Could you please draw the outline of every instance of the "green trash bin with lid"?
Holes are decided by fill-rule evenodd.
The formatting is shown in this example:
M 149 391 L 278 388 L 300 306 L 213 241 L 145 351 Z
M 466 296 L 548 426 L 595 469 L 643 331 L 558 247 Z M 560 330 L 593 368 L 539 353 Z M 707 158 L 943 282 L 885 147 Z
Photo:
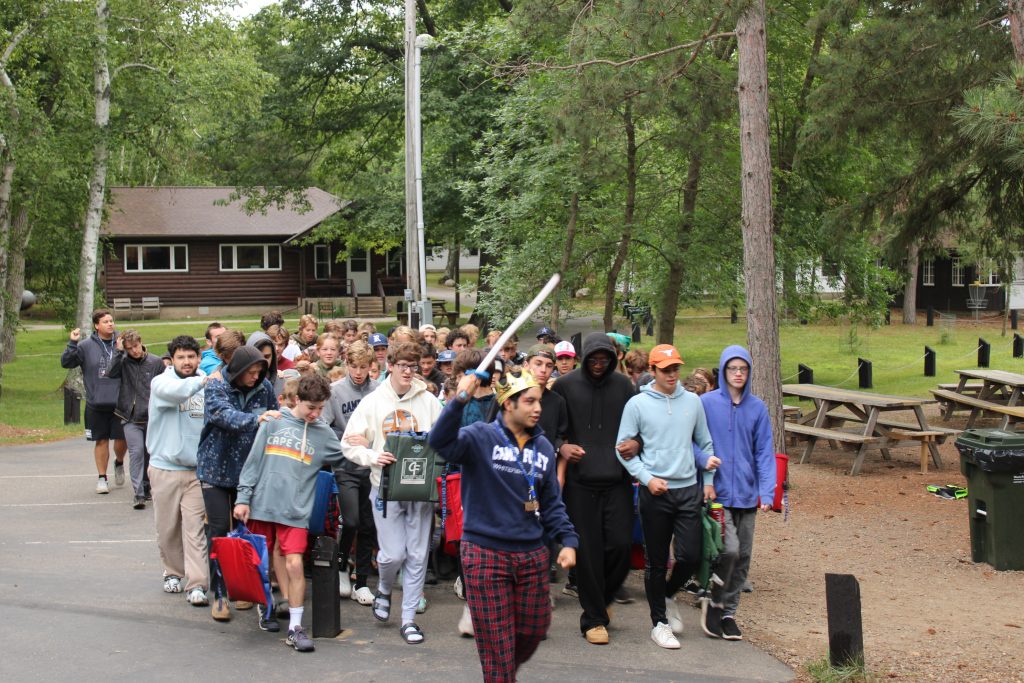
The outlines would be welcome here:
M 974 562 L 984 562 L 999 570 L 1024 570 L 1024 535 L 1020 530 L 1024 515 L 1024 434 L 998 429 L 974 429 L 965 431 L 956 439 L 956 446 L 960 454 L 961 471 L 967 478 L 972 558 Z

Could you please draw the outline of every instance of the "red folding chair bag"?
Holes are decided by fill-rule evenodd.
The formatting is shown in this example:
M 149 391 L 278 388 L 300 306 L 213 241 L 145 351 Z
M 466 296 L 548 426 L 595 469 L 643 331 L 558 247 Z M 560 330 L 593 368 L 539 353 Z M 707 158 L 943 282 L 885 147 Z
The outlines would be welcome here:
M 236 601 L 241 600 L 255 603 L 266 604 L 267 600 L 264 588 L 264 583 L 260 570 L 261 558 L 252 543 L 242 538 L 218 537 L 212 540 L 211 557 L 217 561 L 230 599 Z
M 461 501 L 461 473 L 454 473 L 437 478 L 444 535 L 444 551 L 449 555 L 458 556 L 458 548 L 457 544 L 461 539 L 463 528 L 463 509 Z

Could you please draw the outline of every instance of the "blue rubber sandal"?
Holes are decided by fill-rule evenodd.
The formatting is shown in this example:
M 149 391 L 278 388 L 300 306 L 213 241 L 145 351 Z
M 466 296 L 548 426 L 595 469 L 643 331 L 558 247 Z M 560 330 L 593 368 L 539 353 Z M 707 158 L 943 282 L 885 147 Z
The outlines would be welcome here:
M 386 595 L 379 592 L 375 595 L 372 605 L 372 611 L 373 615 L 378 621 L 385 622 L 389 620 L 390 614 L 390 595 Z
M 408 622 L 402 626 L 400 632 L 406 643 L 411 644 L 419 644 L 425 641 L 425 637 L 421 629 L 413 622 Z

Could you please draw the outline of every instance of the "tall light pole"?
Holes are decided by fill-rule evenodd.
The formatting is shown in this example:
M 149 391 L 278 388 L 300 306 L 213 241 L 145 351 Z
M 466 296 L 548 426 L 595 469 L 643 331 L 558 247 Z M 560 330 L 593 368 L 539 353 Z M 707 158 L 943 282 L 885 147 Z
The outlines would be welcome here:
M 419 316 L 414 313 L 413 303 L 420 300 L 418 289 L 420 284 L 417 227 L 419 222 L 416 183 L 416 160 L 419 154 L 416 148 L 415 103 L 418 89 L 415 57 L 418 52 L 415 47 L 416 35 L 416 0 L 405 0 L 405 28 L 404 32 L 405 60 L 405 187 L 406 222 L 405 240 L 406 252 L 406 291 L 412 295 L 405 296 L 409 310 L 409 326 L 419 326 Z
M 431 322 L 431 306 L 427 292 L 425 245 L 424 214 L 422 191 L 422 130 L 421 107 L 421 73 L 422 51 L 431 47 L 434 43 L 433 37 L 428 34 L 420 34 L 415 40 L 414 75 L 413 127 L 414 149 L 416 216 L 417 247 L 418 259 L 417 268 L 419 275 L 419 296 L 416 300 L 421 302 L 421 321 Z

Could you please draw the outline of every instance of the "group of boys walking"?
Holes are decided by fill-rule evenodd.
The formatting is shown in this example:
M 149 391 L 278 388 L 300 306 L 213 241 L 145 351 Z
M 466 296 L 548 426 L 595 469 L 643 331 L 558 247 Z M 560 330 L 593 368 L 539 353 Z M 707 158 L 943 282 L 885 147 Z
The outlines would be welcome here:
M 434 503 L 383 501 L 380 491 L 382 470 L 396 460 L 384 447 L 389 432 L 429 432 L 430 446 L 461 472 L 464 527 L 460 552 L 463 583 L 485 681 L 512 681 L 546 635 L 552 614 L 548 589 L 552 554 L 563 569 L 575 568 L 582 636 L 593 645 L 609 643 L 610 604 L 628 576 L 636 479 L 645 547 L 645 584 L 655 644 L 678 649 L 682 623 L 673 596 L 695 574 L 701 554 L 701 506 L 715 499 L 725 507 L 725 552 L 701 610 L 704 633 L 732 641 L 742 638 L 734 617 L 751 558 L 755 513 L 769 508 L 775 485 L 775 461 L 767 409 L 750 391 L 751 358 L 741 346 L 723 350 L 718 374 L 723 386 L 700 397 L 684 389 L 678 376 L 683 361 L 674 346 L 658 345 L 648 355 L 652 381 L 637 388 L 620 366 L 620 348 L 603 332 L 587 336 L 575 370 L 576 350 L 545 327 L 528 354 L 503 353 L 509 360 L 524 363 L 493 377 L 468 371 L 451 379 L 451 367 L 476 339 L 459 331 L 447 335 L 462 351 L 424 352 L 426 330 L 390 340 L 376 332 L 333 339 L 346 367 L 341 378 L 329 384 L 326 367 L 300 373 L 277 391 L 285 376 L 276 363 L 287 348 L 266 334 L 247 345 L 240 333 L 211 324 L 205 353 L 191 336 L 172 339 L 163 363 L 146 353 L 137 334 L 117 338 L 109 311 L 96 311 L 93 336 L 84 341 L 73 331 L 61 365 L 83 367 L 87 389 L 86 435 L 96 443 L 97 492 L 106 493 L 107 441 L 115 440 L 116 467 L 122 468 L 127 434 L 136 507 L 153 497 L 166 592 L 184 592 L 192 605 L 212 604 L 214 619 L 231 618 L 224 587 L 208 554 L 210 540 L 227 534 L 236 519 L 266 536 L 289 621 L 288 643 L 301 652 L 315 648 L 302 626 L 305 582 L 302 565 L 316 474 L 322 468 L 333 469 L 342 496 L 342 591 L 370 608 L 377 621 L 391 620 L 392 594 L 401 573 L 400 636 L 409 644 L 423 643 L 425 635 L 418 623 L 435 512 Z M 493 395 L 491 414 L 466 420 L 467 410 L 483 395 Z M 278 631 L 277 617 L 260 607 L 258 624 L 264 630 Z M 379 578 L 375 592 L 367 585 L 374 544 Z M 349 585 L 348 552 L 356 546 L 356 583 Z M 308 348 L 326 346 L 314 325 Z M 426 367 L 444 385 L 433 394 Z M 380 380 L 369 378 L 375 364 Z

